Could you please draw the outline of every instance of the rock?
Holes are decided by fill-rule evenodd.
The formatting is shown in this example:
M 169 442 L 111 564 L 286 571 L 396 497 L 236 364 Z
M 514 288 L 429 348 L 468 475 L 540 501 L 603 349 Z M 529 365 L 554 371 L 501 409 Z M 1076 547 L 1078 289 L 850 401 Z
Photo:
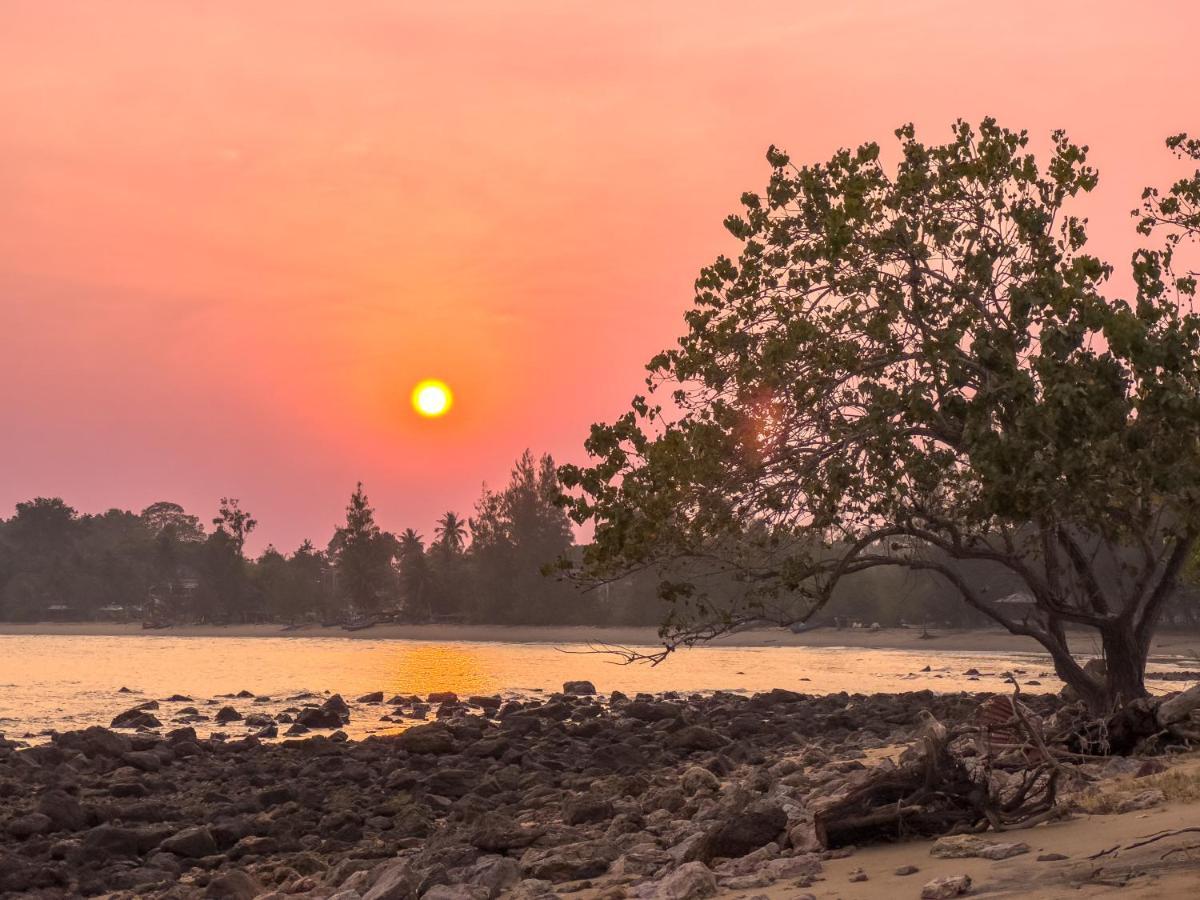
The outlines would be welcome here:
M 165 702 L 185 702 L 189 703 L 193 702 L 193 698 L 189 696 L 180 694 L 175 694 L 165 699 Z
M 491 896 L 488 889 L 481 885 L 460 884 L 445 884 L 433 885 L 421 895 L 422 900 L 487 900 Z
M 867 875 L 861 868 L 857 868 L 848 873 L 848 880 L 852 883 L 859 883 L 869 880 Z
M 459 698 L 455 692 L 434 692 L 427 695 L 427 702 L 431 704 L 438 703 L 457 703 Z
M 717 892 L 717 885 L 715 875 L 703 862 L 693 861 L 684 864 L 659 881 L 654 890 L 653 897 L 659 900 L 692 900 L 714 896 Z
M 717 791 L 720 787 L 720 781 L 713 773 L 706 769 L 698 766 L 692 766 L 685 770 L 681 776 L 680 783 L 685 793 L 691 795 L 703 790 Z
M 134 750 L 123 755 L 122 759 L 126 764 L 143 772 L 156 772 L 162 768 L 162 758 L 152 750 Z
M 252 900 L 263 892 L 262 885 L 245 871 L 231 871 L 216 876 L 209 882 L 204 894 L 204 898 L 220 898 L 220 900 Z
M 57 735 L 54 740 L 57 746 L 76 750 L 90 758 L 105 756 L 118 758 L 132 749 L 132 743 L 129 737 L 108 730 L 98 726 L 93 726 L 84 730 Z
M 965 894 L 970 890 L 972 880 L 969 875 L 960 875 L 956 876 L 947 876 L 934 879 L 926 883 L 922 888 L 921 896 L 922 900 L 945 900 Z
M 642 721 L 650 722 L 681 718 L 683 714 L 681 707 L 667 702 L 643 701 L 636 700 L 623 704 L 620 709 L 621 713 L 632 718 Z
M 719 734 L 710 728 L 699 725 L 690 725 L 682 728 L 672 734 L 667 742 L 673 747 L 690 750 L 718 750 L 730 743 L 729 739 Z
M 788 841 L 794 849 L 806 852 L 818 852 L 824 849 L 823 845 L 817 835 L 813 822 L 806 821 L 798 823 L 788 830 Z
M 413 870 L 408 860 L 400 860 L 380 867 L 374 877 L 374 881 L 371 887 L 363 896 L 363 900 L 411 900 L 418 896 L 419 876 Z
M 383 702 L 384 696 L 382 691 L 371 692 L 357 698 L 356 702 L 361 703 L 379 703 Z
M 912 865 L 902 865 L 894 870 L 894 874 L 898 876 L 906 876 L 918 873 L 920 868 Z
M 49 816 L 39 812 L 33 812 L 10 820 L 6 826 L 7 833 L 18 840 L 24 840 L 35 835 L 47 833 L 53 830 L 53 823 Z
M 743 856 L 776 839 L 787 825 L 787 816 L 782 807 L 775 802 L 761 801 L 730 817 L 709 832 L 700 848 L 701 860 L 709 860 L 719 857 L 735 858 Z
M 289 734 L 298 725 L 306 729 L 336 729 L 342 727 L 343 719 L 336 711 L 327 709 L 323 707 L 303 707 L 296 718 L 296 723 L 289 730 Z
M 477 770 L 471 769 L 449 768 L 439 768 L 429 775 L 424 785 L 425 789 L 430 793 L 453 799 L 458 799 L 469 793 L 479 782 L 479 774 Z
M 296 799 L 296 792 L 289 786 L 281 785 L 259 791 L 254 798 L 261 809 L 268 809 Z
M 542 829 L 521 826 L 512 820 L 497 813 L 488 813 L 481 818 L 468 839 L 470 844 L 478 849 L 493 853 L 501 853 L 508 850 L 528 847 L 544 833 Z
M 488 855 L 477 860 L 466 873 L 466 880 L 472 885 L 485 888 L 487 900 L 492 900 L 505 890 L 518 882 L 521 876 L 520 867 L 516 860 L 501 855 Z
M 114 857 L 135 857 L 139 855 L 140 844 L 137 832 L 131 829 L 104 824 L 91 829 L 85 833 L 79 849 L 83 858 L 103 863 Z
M 77 800 L 65 792 L 59 789 L 52 789 L 43 794 L 38 800 L 38 811 L 49 818 L 53 826 L 53 830 L 62 831 L 80 831 L 86 826 L 86 815 L 83 808 Z
M 937 839 L 930 850 L 930 855 L 939 858 L 979 858 L 999 860 L 1030 852 L 1029 844 L 1021 842 L 1005 842 L 989 841 L 974 835 L 956 835 Z
M 1116 805 L 1116 813 L 1125 813 L 1149 809 L 1165 802 L 1165 794 L 1159 789 L 1150 789 L 1139 792 L 1131 797 L 1122 798 Z
M 396 737 L 395 741 L 398 747 L 411 753 L 426 754 L 448 754 L 457 751 L 457 745 L 452 733 L 448 728 L 440 724 L 432 723 L 427 725 L 413 726 Z
M 616 814 L 611 800 L 589 795 L 581 795 L 567 798 L 563 804 L 562 819 L 568 825 L 575 825 L 595 823 L 609 820 Z
M 114 717 L 109 726 L 115 728 L 156 728 L 161 727 L 161 722 L 152 714 L 139 708 L 134 708 L 121 713 Z
M 1036 861 L 1041 862 L 1060 861 L 1069 859 L 1069 856 L 1059 853 L 1044 853 L 1037 856 Z
M 585 680 L 568 681 L 563 684 L 563 693 L 570 695 L 592 695 L 596 694 L 596 688 L 592 682 Z
M 613 860 L 619 855 L 615 846 L 603 841 L 581 842 L 548 848 L 528 848 L 520 859 L 521 868 L 528 876 L 553 882 L 569 881 L 595 877 L 604 874 Z
M 160 848 L 165 851 L 188 858 L 200 858 L 216 854 L 218 849 L 215 839 L 207 827 L 203 826 L 194 826 L 182 830 L 162 841 Z

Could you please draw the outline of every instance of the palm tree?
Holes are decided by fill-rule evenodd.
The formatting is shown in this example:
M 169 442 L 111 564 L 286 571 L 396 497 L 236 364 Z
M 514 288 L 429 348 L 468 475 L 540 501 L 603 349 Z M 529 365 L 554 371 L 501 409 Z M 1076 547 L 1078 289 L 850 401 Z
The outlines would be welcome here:
M 405 606 L 411 611 L 428 618 L 431 613 L 428 593 L 430 585 L 429 569 L 426 563 L 423 537 L 411 528 L 407 528 L 398 538 L 399 551 L 398 558 L 401 587 L 405 598 Z
M 453 554 L 461 553 L 464 549 L 467 533 L 467 522 L 451 510 L 439 518 L 435 531 L 437 538 L 437 544 L 446 551 Z

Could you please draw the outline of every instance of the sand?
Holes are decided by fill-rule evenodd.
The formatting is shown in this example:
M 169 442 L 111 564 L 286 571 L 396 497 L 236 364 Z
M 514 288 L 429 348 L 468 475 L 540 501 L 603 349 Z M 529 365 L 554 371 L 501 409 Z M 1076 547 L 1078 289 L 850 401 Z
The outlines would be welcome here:
M 1183 834 L 1131 851 L 1123 851 L 1091 861 L 1086 857 L 1162 831 L 1200 825 L 1200 803 L 1168 805 L 1142 813 L 1083 817 L 1023 830 L 984 835 L 989 840 L 1021 841 L 1029 844 L 1032 852 L 1001 861 L 977 859 L 940 859 L 929 855 L 932 840 L 860 848 L 851 857 L 826 862 L 823 880 L 805 889 L 817 897 L 847 900 L 894 900 L 919 897 L 922 885 L 935 878 L 968 874 L 972 879 L 971 897 L 1071 898 L 1112 896 L 1167 899 L 1200 897 L 1200 850 L 1168 853 L 1178 848 L 1200 845 L 1200 833 Z M 774 900 L 797 896 L 797 889 L 782 883 L 749 893 L 762 893 Z M 849 873 L 860 868 L 869 876 L 867 882 L 849 883 Z M 1044 853 L 1064 854 L 1068 860 L 1037 862 L 1037 856 Z M 905 877 L 893 872 L 902 865 L 915 865 L 920 871 Z
M 280 625 L 179 626 L 158 630 L 144 630 L 139 623 L 86 622 L 82 623 L 0 623 L 0 635 L 54 635 L 212 637 L 318 637 L 363 640 L 395 639 L 446 642 L 554 643 L 601 643 L 634 646 L 653 646 L 659 644 L 655 628 L 634 627 L 455 625 L 380 625 L 357 631 L 311 626 L 286 631 Z M 752 629 L 712 641 L 713 645 L 730 647 L 836 647 L 967 652 L 1036 652 L 1042 649 L 1034 640 L 995 629 L 961 630 L 935 630 L 933 639 L 922 639 L 920 629 L 883 629 L 879 630 L 822 628 L 796 635 L 784 629 Z M 1152 647 L 1152 655 L 1195 657 L 1200 666 L 1200 632 L 1171 631 L 1158 634 Z M 1095 632 L 1079 631 L 1070 636 L 1074 651 L 1084 654 L 1100 652 Z

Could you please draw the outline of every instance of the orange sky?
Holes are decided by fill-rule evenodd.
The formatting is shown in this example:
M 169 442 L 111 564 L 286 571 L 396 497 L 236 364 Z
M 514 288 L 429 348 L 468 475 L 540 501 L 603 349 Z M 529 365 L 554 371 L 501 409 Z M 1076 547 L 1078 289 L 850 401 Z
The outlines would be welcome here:
M 1200 129 L 1194 42 L 1200 26 L 1200 4 L 1189 2 L 578 3 L 209 2 L 4 0 L 0 4 L 0 515 L 33 495 L 61 495 L 86 512 L 171 498 L 210 519 L 220 495 L 237 496 L 261 521 L 256 547 L 326 540 L 356 480 L 362 479 L 385 527 L 431 533 L 434 517 L 449 507 L 468 514 L 482 482 L 500 483 L 524 446 L 576 459 L 589 422 L 618 414 L 641 383 L 643 362 L 676 337 L 698 268 L 732 245 L 720 224 L 743 190 L 761 188 L 769 173 L 762 154 L 772 142 L 807 162 L 914 121 L 926 137 L 943 139 L 953 118 L 992 115 L 1042 136 L 1059 125 L 1092 147 L 1103 185 L 1088 202 L 1096 248 L 1123 261 L 1131 244 L 1129 213 L 1143 184 L 1179 173 L 1160 143 L 1169 132 Z M 416 419 L 407 403 L 412 384 L 428 376 L 445 378 L 457 393 L 452 415 L 434 422 Z

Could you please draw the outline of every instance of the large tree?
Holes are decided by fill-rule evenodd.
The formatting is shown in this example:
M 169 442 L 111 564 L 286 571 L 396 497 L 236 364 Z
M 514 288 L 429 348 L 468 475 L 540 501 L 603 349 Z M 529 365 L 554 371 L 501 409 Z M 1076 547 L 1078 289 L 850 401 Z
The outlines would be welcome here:
M 345 525 L 337 528 L 329 546 L 329 555 L 334 563 L 339 593 L 360 613 L 377 613 L 385 599 L 395 591 L 395 574 L 392 564 L 395 553 L 395 541 L 392 535 L 382 532 L 375 520 L 375 514 L 363 489 L 363 485 L 359 481 L 347 507 Z
M 1071 200 L 1098 184 L 1086 150 L 1057 132 L 1044 165 L 1029 151 L 1027 134 L 1003 129 L 989 118 L 977 130 L 960 121 L 947 144 L 925 144 L 909 125 L 898 130 L 900 162 L 886 167 L 874 142 L 835 154 L 827 163 L 797 167 L 775 147 L 767 155 L 773 171 L 765 194 L 743 194 L 744 212 L 725 221 L 743 247 L 737 261 L 722 257 L 701 273 L 680 345 L 651 361 L 649 386 L 669 394 L 658 406 L 641 396 L 617 423 L 595 426 L 587 443 L 593 466 L 562 469 L 573 516 L 597 529 L 586 560 L 595 575 L 649 566 L 667 567 L 661 592 L 676 603 L 662 633 L 667 651 L 754 621 L 796 622 L 814 614 L 846 576 L 881 566 L 935 572 L 969 605 L 1012 632 L 1036 639 L 1052 656 L 1058 674 L 1098 710 L 1144 695 L 1144 667 L 1153 630 L 1200 530 L 1200 324 L 1190 310 L 1197 283 L 1178 255 L 1199 227 L 1200 171 L 1160 193 L 1147 189 L 1137 229 L 1150 242 L 1131 259 L 1132 297 L 1121 299 L 1109 285 L 1113 267 L 1085 251 L 1088 223 L 1070 212 Z M 1086 673 L 1068 646 L 1068 627 L 1093 629 L 1107 658 L 1102 680 Z M 704 574 L 742 586 L 734 601 L 705 591 Z M 1004 602 L 984 586 L 1015 583 L 1028 602 Z M 1181 136 L 1169 142 L 1181 156 L 1200 159 L 1200 145 Z

